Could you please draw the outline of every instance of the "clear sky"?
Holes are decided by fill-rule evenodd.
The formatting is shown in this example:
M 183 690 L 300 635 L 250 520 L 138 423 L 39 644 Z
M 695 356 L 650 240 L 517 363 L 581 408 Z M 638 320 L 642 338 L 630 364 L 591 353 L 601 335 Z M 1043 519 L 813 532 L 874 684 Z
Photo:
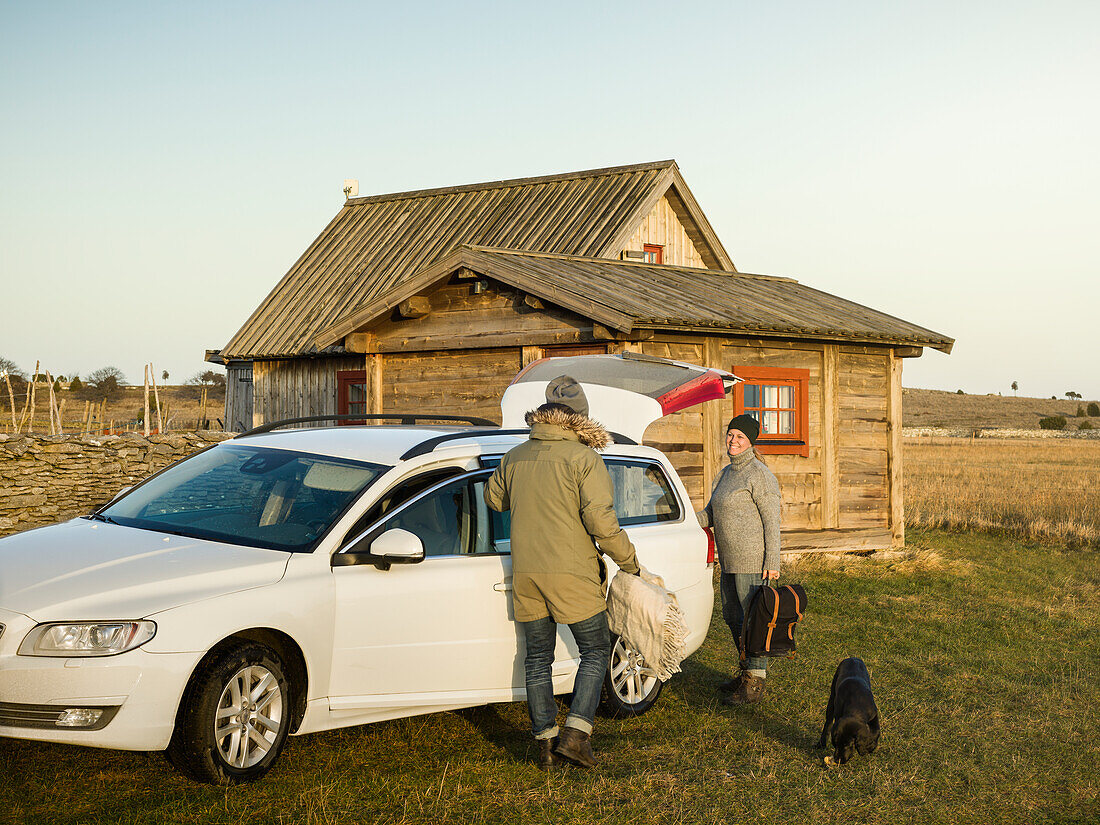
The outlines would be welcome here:
M 905 386 L 1008 394 L 1015 379 L 1022 395 L 1100 397 L 1100 47 L 1100 2 L 986 0 L 899 2 L 530 3 L 0 2 L 0 353 L 30 371 L 36 359 L 60 375 L 117 365 L 137 384 L 146 361 L 178 380 L 204 369 L 204 349 L 221 348 L 341 206 L 343 178 L 358 178 L 364 195 L 674 158 L 740 271 L 788 276 L 955 337 L 952 356 L 932 351 L 905 364 Z

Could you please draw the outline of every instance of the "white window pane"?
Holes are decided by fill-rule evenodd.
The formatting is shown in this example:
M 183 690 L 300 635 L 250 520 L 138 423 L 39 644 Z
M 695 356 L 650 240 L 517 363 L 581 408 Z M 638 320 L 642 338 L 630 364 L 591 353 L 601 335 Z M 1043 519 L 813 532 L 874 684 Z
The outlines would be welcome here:
M 763 412 L 762 432 L 769 434 L 773 434 L 777 432 L 778 422 L 778 414 L 772 410 Z
M 778 412 L 778 428 L 776 432 L 787 434 L 792 434 L 795 432 L 794 427 L 794 414 L 791 412 Z
M 779 387 L 773 386 L 762 386 L 763 403 L 762 406 L 766 408 L 773 408 L 777 406 L 778 392 Z
M 776 406 L 783 408 L 792 409 L 794 406 L 794 387 L 790 386 L 781 386 L 776 388 L 778 402 Z

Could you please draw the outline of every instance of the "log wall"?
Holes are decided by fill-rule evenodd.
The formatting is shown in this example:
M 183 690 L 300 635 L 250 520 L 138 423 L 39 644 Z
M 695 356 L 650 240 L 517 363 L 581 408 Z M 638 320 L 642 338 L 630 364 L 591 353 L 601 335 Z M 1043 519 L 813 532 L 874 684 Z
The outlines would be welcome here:
M 337 413 L 337 382 L 336 375 L 338 371 L 364 369 L 366 360 L 361 355 L 353 356 L 283 360 L 254 361 L 252 389 L 253 414 L 251 426 L 257 426 L 280 419 Z
M 522 367 L 522 349 L 514 348 L 444 352 L 392 353 L 382 357 L 382 412 L 429 411 L 442 414 L 478 416 L 499 423 L 501 419 L 500 399 L 505 389 Z

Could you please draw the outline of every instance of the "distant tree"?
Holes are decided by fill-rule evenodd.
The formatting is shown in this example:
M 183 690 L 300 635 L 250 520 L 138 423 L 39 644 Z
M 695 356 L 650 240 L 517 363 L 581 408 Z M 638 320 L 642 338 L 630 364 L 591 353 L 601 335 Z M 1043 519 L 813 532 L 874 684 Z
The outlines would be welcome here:
M 92 397 L 102 400 L 109 400 L 118 395 L 127 382 L 124 374 L 117 367 L 109 366 L 94 371 L 88 375 L 86 380 L 91 389 Z
M 78 375 L 74 375 L 71 381 L 69 386 L 69 390 L 73 392 L 81 392 L 84 388 L 83 382 L 81 380 Z
M 1012 389 L 1014 393 L 1014 397 L 1017 393 L 1018 389 L 1018 383 L 1017 381 L 1013 381 L 1011 385 L 1011 389 Z
M 1064 393 L 1067 398 L 1071 399 L 1079 399 L 1083 397 L 1080 394 L 1074 391 L 1068 391 Z
M 213 370 L 207 370 L 197 373 L 186 382 L 192 384 L 197 384 L 201 386 L 223 386 L 225 383 L 225 376 Z
M 1079 404 L 1076 413 L 1076 417 L 1085 417 L 1086 415 L 1085 408 Z
M 4 357 L 0 356 L 0 380 L 2 380 L 2 376 L 6 373 L 13 383 L 25 383 L 27 380 L 27 374 L 12 361 Z
M 1078 430 L 1090 430 L 1095 429 L 1090 421 L 1086 419 L 1085 421 L 1078 423 Z
M 1089 416 L 1095 417 L 1100 416 L 1100 406 L 1095 402 L 1089 402 L 1087 408 L 1087 412 Z
M 963 395 L 965 394 L 963 390 L 962 389 L 958 389 L 957 392 L 958 395 Z
M 1050 417 L 1042 418 L 1039 422 L 1040 428 L 1046 430 L 1064 430 L 1067 424 L 1067 419 L 1062 416 L 1052 416 Z
M 162 373 L 162 380 L 163 382 L 167 382 L 169 378 L 169 371 L 167 370 L 163 370 Z

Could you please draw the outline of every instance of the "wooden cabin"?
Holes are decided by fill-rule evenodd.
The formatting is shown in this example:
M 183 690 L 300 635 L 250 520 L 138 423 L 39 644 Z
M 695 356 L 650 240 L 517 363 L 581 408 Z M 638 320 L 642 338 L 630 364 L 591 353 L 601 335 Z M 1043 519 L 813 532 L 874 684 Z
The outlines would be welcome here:
M 500 421 L 500 394 L 522 366 L 545 356 L 632 351 L 726 369 L 746 380 L 728 397 L 655 422 L 646 432 L 646 442 L 669 454 L 699 507 L 723 463 L 725 422 L 736 413 L 752 411 L 765 423 L 758 447 L 781 483 L 785 550 L 882 548 L 904 542 L 901 454 L 901 359 L 919 356 L 926 345 L 949 353 L 953 339 L 786 278 L 739 273 L 672 161 L 567 174 L 350 199 L 227 345 L 208 357 L 228 367 L 227 421 L 238 430 L 282 418 L 334 413 L 423 411 L 473 415 Z

